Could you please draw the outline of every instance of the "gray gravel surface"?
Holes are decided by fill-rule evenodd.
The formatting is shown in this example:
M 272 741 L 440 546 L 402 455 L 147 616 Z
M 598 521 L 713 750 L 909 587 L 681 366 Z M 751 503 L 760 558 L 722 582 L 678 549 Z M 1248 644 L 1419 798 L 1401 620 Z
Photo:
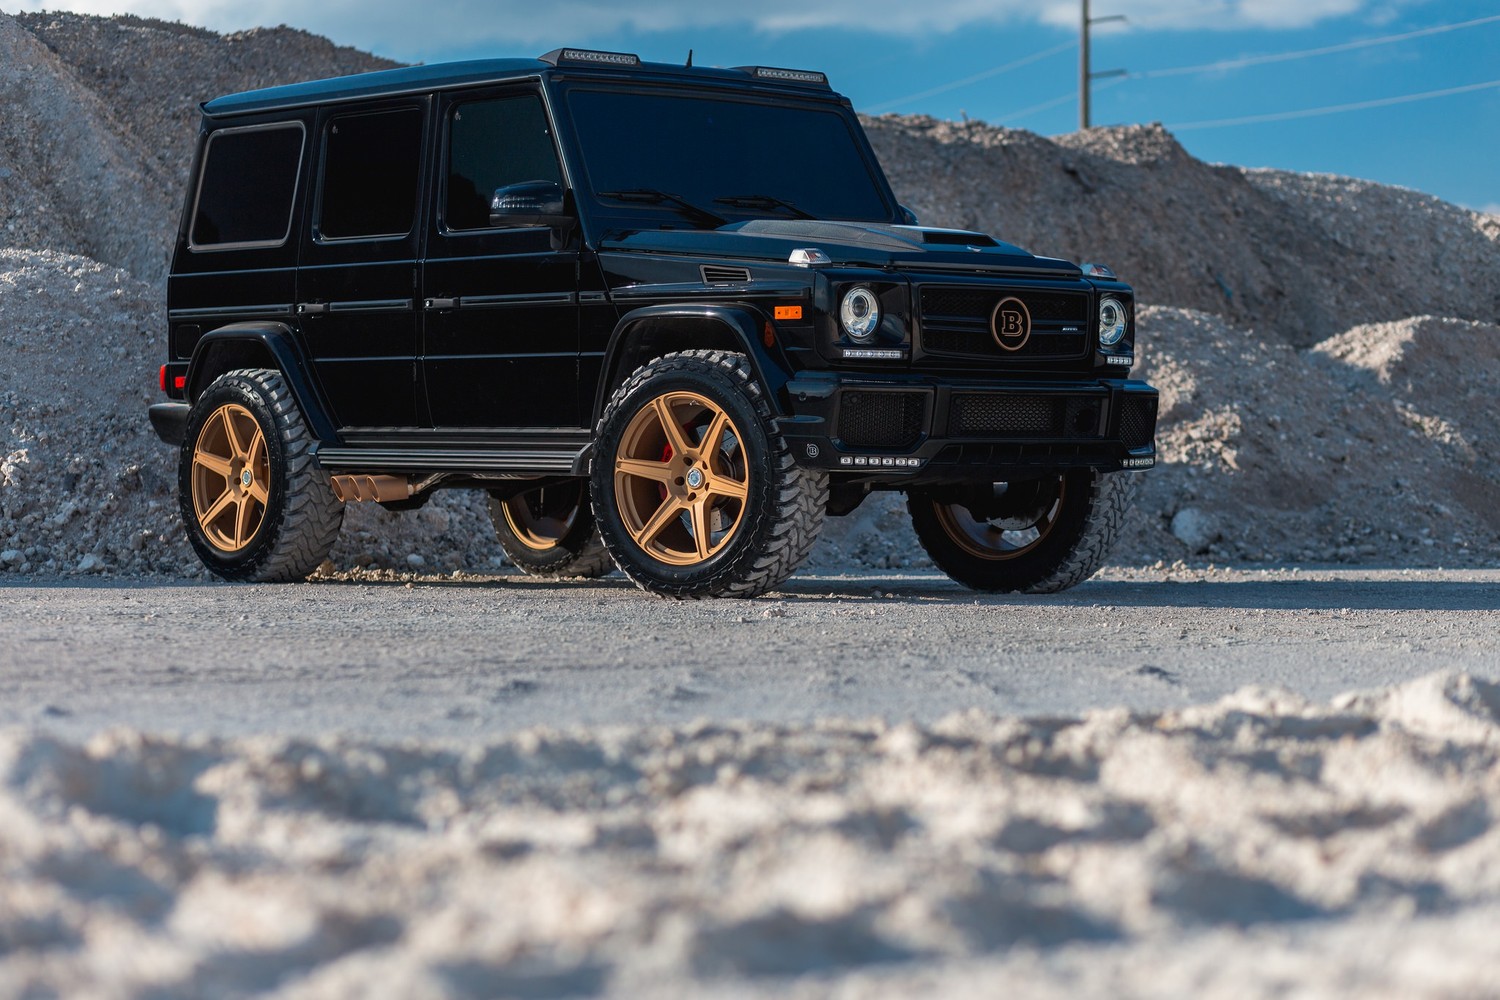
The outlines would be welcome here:
M 1281 686 L 1311 698 L 1403 681 L 1444 668 L 1500 678 L 1500 570 L 1237 570 L 1179 569 L 1111 572 L 1064 595 L 1040 598 L 976 595 L 933 573 L 862 573 L 795 577 L 777 596 L 752 602 L 673 603 L 646 598 L 618 576 L 589 583 L 556 583 L 511 576 L 260 586 L 71 579 L 0 584 L 6 627 L 0 635 L 0 726 L 20 724 L 76 737 L 114 726 L 214 735 L 343 733 L 364 737 L 476 741 L 528 727 L 687 722 L 695 719 L 800 722 L 831 716 L 929 720 L 972 707 L 997 714 L 1073 714 L 1108 705 L 1157 710 L 1204 702 L 1252 684 Z

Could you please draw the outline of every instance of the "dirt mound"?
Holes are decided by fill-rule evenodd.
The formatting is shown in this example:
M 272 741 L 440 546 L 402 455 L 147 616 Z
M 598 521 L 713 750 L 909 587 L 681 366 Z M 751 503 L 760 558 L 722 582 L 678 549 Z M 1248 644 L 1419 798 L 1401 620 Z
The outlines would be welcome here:
M 165 278 L 196 139 L 200 102 L 225 93 L 319 77 L 387 68 L 397 64 L 285 27 L 226 35 L 166 22 L 129 17 L 104 18 L 62 13 L 0 15 L 0 98 L 7 112 L 0 120 L 0 204 L 7 206 L 0 246 L 49 249 L 87 256 L 128 270 L 141 280 L 156 282 Z
M 972 712 L 929 725 L 833 720 L 786 726 L 749 723 L 563 732 L 538 729 L 467 749 L 345 741 L 180 739 L 115 730 L 81 746 L 34 733 L 0 733 L 0 815 L 7 853 L 0 919 L 0 991 L 9 995 L 192 994 L 638 996 L 1182 995 L 1276 996 L 1293 980 L 1309 996 L 1462 996 L 1489 990 L 1500 898 L 1499 686 L 1461 674 L 1438 674 L 1395 688 L 1314 705 L 1282 690 L 1245 689 L 1215 704 L 1157 713 L 1104 710 L 1073 719 L 1000 718 Z
M 924 223 L 983 230 L 1042 254 L 1107 263 L 1136 287 L 1143 302 L 1208 311 L 1303 347 L 1356 324 L 1427 314 L 1500 322 L 1500 222 L 1416 192 L 1352 179 L 1210 165 L 1192 158 L 1160 125 L 1105 128 L 1048 139 L 1025 131 L 915 117 L 882 116 L 865 123 L 895 189 Z

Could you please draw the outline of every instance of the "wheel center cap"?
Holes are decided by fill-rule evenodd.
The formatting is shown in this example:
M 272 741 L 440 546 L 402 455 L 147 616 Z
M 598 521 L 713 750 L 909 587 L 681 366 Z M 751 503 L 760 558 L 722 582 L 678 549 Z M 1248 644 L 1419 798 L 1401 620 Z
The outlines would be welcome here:
M 696 490 L 702 486 L 705 478 L 703 472 L 698 468 L 691 468 L 686 475 L 686 482 L 689 488 Z
M 240 482 L 243 488 L 249 488 L 252 484 L 254 480 L 252 472 L 247 468 L 240 473 Z

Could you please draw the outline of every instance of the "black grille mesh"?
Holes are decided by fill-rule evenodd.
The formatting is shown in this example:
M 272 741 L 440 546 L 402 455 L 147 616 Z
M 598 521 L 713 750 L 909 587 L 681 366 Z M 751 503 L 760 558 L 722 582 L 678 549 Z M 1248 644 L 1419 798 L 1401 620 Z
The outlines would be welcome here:
M 1122 403 L 1119 421 L 1119 436 L 1122 443 L 1128 448 L 1140 448 L 1153 441 L 1159 399 L 1153 396 L 1127 396 Z
M 971 437 L 1066 438 L 1070 439 L 1097 438 L 1099 433 L 1100 408 L 1096 400 L 1074 397 L 1010 395 L 1005 394 L 956 394 L 951 402 L 948 435 L 955 438 Z
M 838 435 L 845 446 L 859 448 L 900 448 L 915 444 L 923 430 L 924 394 L 907 392 L 848 392 L 841 397 Z
M 1080 358 L 1087 351 L 1089 299 L 1084 294 L 1010 289 L 974 289 L 936 286 L 923 288 L 921 294 L 922 344 L 928 352 L 976 357 L 1030 360 Z M 995 340 L 990 327 L 991 315 L 1001 299 L 1014 296 L 1024 302 L 1032 320 L 1032 336 L 1020 350 L 1003 350 Z M 1077 327 L 1072 331 L 1063 331 L 1064 326 Z

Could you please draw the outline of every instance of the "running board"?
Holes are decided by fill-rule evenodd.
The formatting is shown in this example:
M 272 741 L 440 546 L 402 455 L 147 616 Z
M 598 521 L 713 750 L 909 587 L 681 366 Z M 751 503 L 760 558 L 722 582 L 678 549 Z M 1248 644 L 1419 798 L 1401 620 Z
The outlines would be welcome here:
M 315 455 L 324 471 L 343 470 L 398 472 L 416 474 L 437 471 L 549 475 L 582 475 L 586 472 L 588 448 L 576 450 L 502 450 L 482 449 L 460 450 L 436 449 L 377 449 L 336 447 L 321 447 Z

